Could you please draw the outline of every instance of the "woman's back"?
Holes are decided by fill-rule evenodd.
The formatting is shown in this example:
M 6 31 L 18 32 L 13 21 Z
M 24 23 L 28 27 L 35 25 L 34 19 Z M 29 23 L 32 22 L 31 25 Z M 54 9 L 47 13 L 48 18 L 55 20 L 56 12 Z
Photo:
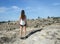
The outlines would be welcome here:
M 20 19 L 20 23 L 21 25 L 25 25 L 25 20 Z

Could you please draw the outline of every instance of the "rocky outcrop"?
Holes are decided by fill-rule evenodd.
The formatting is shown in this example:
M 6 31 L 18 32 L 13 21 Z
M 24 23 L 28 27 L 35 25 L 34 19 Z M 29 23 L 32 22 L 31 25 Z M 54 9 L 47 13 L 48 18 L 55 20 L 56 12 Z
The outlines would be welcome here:
M 59 28 L 60 25 L 52 25 L 50 26 L 44 27 L 43 30 L 40 31 L 35 33 L 28 38 L 29 39 L 24 40 L 23 39 L 21 43 L 24 44 L 60 44 L 60 26 Z
M 20 30 L 18 29 L 7 31 L 3 30 L 5 31 L 0 31 L 0 44 L 60 44 L 60 24 L 58 23 L 56 24 L 54 24 L 40 28 L 27 28 L 27 33 L 25 37 L 22 38 L 21 39 L 19 34 Z

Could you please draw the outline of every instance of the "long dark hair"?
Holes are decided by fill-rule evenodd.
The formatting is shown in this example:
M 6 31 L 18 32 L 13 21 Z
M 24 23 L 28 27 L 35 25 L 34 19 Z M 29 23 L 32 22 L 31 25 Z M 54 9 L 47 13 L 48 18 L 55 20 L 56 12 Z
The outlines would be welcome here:
M 26 19 L 25 11 L 23 10 L 21 10 L 21 18 L 22 20 Z

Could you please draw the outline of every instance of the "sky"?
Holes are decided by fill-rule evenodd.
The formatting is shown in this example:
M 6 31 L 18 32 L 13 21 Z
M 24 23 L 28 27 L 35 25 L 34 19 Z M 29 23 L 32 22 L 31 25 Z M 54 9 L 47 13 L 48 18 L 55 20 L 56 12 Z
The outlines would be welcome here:
M 12 21 L 16 20 L 20 20 L 19 19 L 21 12 L 22 9 L 25 10 L 25 13 L 27 17 L 27 19 L 34 19 L 38 17 L 45 18 L 49 17 L 47 16 L 54 17 L 52 16 L 56 17 L 60 17 L 60 0 L 0 0 L 0 21 L 5 21 L 14 20 Z

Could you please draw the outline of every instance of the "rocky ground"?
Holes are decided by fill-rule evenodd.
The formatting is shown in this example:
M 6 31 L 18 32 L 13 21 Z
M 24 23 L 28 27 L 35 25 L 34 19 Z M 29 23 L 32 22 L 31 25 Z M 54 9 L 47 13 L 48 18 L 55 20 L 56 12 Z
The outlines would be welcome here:
M 14 23 L 10 22 L 4 23 L 0 23 L 0 44 L 60 44 L 60 21 L 58 19 L 57 21 L 52 19 L 46 19 L 40 20 L 42 19 L 39 20 L 35 19 L 37 20 L 32 20 L 34 19 L 28 21 L 27 32 L 25 37 L 20 38 L 20 31 L 18 23 L 16 25 L 16 22 L 12 22 Z
M 19 29 L 18 29 L 11 31 L 0 31 L 0 44 L 60 44 L 60 24 L 56 23 L 58 24 L 53 24 L 49 26 L 38 28 L 27 28 L 27 33 L 25 37 L 21 39 L 20 38 L 19 33 Z

